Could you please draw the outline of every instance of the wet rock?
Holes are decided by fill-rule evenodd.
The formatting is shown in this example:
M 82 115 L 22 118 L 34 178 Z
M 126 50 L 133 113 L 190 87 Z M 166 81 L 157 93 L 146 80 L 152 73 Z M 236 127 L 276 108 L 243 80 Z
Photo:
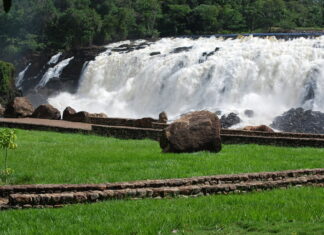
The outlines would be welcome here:
M 252 110 L 245 110 L 244 113 L 244 115 L 250 118 L 252 118 L 254 115 L 254 111 Z
M 150 56 L 160 55 L 162 53 L 160 52 L 154 52 L 150 53 Z
M 32 105 L 27 97 L 17 97 L 7 104 L 6 109 L 4 113 L 4 117 L 11 118 L 16 118 L 29 117 L 33 114 L 34 110 L 33 106 Z
M 161 138 L 160 139 L 160 145 L 164 152 L 173 152 L 177 153 L 184 152 L 209 151 L 214 152 L 218 152 L 221 150 L 220 127 L 220 122 L 218 118 L 215 114 L 208 111 L 197 111 L 185 115 L 171 124 L 164 130 Z
M 46 119 L 59 120 L 61 119 L 61 116 L 60 111 L 51 105 L 49 104 L 44 104 L 42 105 L 41 105 L 37 108 L 36 108 L 31 117 L 36 118 Z
M 224 128 L 228 128 L 235 125 L 240 123 L 241 121 L 241 120 L 238 115 L 234 113 L 229 113 L 231 114 L 226 115 L 228 116 L 224 115 L 222 116 L 220 122 L 221 120 L 221 127 Z
M 159 121 L 158 119 L 159 123 L 167 123 L 168 119 L 166 112 L 161 112 L 159 115 Z
M 286 132 L 305 133 L 324 134 L 324 113 L 316 111 L 308 110 L 304 110 L 303 108 L 299 108 L 295 109 L 293 108 L 279 116 L 275 118 L 273 122 L 270 126 L 278 130 Z
M 63 112 L 63 120 L 69 121 L 72 117 L 72 116 L 76 114 L 76 111 L 72 108 L 69 106 L 68 107 L 67 106 Z
M 186 52 L 192 49 L 192 46 L 188 47 L 179 47 L 174 49 L 171 53 L 177 53 Z
M 63 115 L 63 120 L 75 122 L 84 122 L 89 123 L 91 118 L 108 118 L 108 116 L 106 114 L 102 113 L 90 113 L 83 111 L 77 112 L 73 109 L 74 108 L 68 107 L 64 110 Z
M 247 126 L 243 128 L 243 130 L 250 131 L 257 131 L 264 132 L 273 133 L 274 131 L 269 127 L 265 125 L 260 125 L 258 126 Z

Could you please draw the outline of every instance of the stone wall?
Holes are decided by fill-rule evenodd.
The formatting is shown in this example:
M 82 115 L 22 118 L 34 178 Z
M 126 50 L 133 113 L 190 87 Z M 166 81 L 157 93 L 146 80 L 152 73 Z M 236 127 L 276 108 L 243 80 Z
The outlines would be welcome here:
M 137 127 L 144 128 L 152 128 L 153 124 L 158 122 L 159 121 L 151 118 L 135 119 L 114 118 L 103 118 L 91 117 L 89 121 L 89 123 L 98 125 L 115 126 Z M 145 122 L 140 121 L 142 120 L 145 120 Z

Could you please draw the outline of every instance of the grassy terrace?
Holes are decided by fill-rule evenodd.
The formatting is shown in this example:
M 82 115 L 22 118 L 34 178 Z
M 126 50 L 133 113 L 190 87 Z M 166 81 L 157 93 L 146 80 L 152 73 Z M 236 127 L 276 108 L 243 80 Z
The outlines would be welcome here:
M 94 204 L 68 206 L 61 209 L 54 209 L 11 211 L 0 211 L 0 234 L 175 234 L 243 234 L 247 233 L 258 234 L 324 234 L 324 188 L 310 188 L 295 188 L 287 190 L 277 190 L 243 195 L 213 196 L 197 198 L 180 199 L 111 201 Z M 11 183 L 18 184 L 43 183 L 95 183 L 196 176 L 248 172 L 273 171 L 291 169 L 314 168 L 324 167 L 324 149 L 304 148 L 287 148 L 252 145 L 224 145 L 221 153 L 215 154 L 204 152 L 193 154 L 163 154 L 155 141 L 127 141 L 95 136 L 18 130 L 18 149 L 9 152 L 9 166 L 15 170 L 15 176 L 11 179 Z
M 72 134 L 64 134 L 48 132 L 29 131 L 17 130 L 17 137 L 18 149 L 9 152 L 9 166 L 15 170 L 15 177 L 12 178 L 11 183 L 16 184 L 55 183 L 95 183 L 128 181 L 144 179 L 156 179 L 237 173 L 285 170 L 289 169 L 318 168 L 324 167 L 324 149 L 308 148 L 289 148 L 252 145 L 223 145 L 223 150 L 218 154 L 213 154 L 206 152 L 201 152 L 193 154 L 163 154 L 157 142 L 146 140 L 128 140 L 128 141 L 102 137 Z

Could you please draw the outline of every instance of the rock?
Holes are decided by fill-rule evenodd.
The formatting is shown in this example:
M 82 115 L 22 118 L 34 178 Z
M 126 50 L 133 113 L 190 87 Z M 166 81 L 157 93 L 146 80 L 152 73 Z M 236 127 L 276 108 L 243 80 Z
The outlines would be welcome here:
M 247 126 L 243 128 L 243 130 L 250 131 L 258 131 L 263 132 L 274 133 L 274 131 L 269 127 L 265 125 L 261 125 L 259 126 Z
M 214 113 L 218 116 L 220 116 L 222 113 L 222 111 L 220 110 L 218 110 Z
M 7 104 L 6 109 L 4 113 L 4 117 L 11 118 L 29 117 L 33 114 L 34 110 L 34 109 L 28 98 L 24 97 L 17 97 Z
M 162 135 L 160 139 L 160 145 L 164 152 L 176 152 L 174 153 L 188 152 L 205 151 L 218 152 L 221 150 L 220 127 L 220 122 L 218 118 L 215 114 L 208 111 L 197 111 L 185 115 L 171 124 L 164 130 Z
M 154 52 L 150 53 L 150 56 L 153 56 L 161 54 L 161 52 Z
M 162 112 L 159 114 L 159 118 L 158 122 L 161 123 L 167 123 L 168 119 L 166 112 Z
M 76 112 L 73 108 L 69 107 L 68 107 L 64 110 L 63 115 L 63 120 L 75 122 L 85 122 L 89 123 L 90 122 L 90 118 L 108 118 L 108 116 L 106 114 L 102 113 L 89 113 L 84 111 Z
M 232 126 L 240 123 L 241 121 L 241 120 L 238 115 L 234 113 L 229 113 L 231 114 L 226 115 L 228 116 L 224 115 L 222 116 L 220 122 L 221 120 L 221 127 L 224 128 L 228 128 Z
M 270 126 L 278 130 L 286 132 L 305 133 L 324 134 L 324 113 L 318 112 L 320 111 L 305 110 L 302 108 L 298 108 L 296 109 L 292 108 L 292 109 L 275 118 L 273 122 Z
M 63 120 L 70 121 L 72 117 L 72 116 L 76 114 L 76 111 L 72 108 L 69 106 L 63 111 Z
M 248 118 L 252 118 L 254 115 L 254 111 L 252 110 L 245 110 L 244 112 L 245 116 L 250 117 Z
M 186 52 L 190 50 L 191 48 L 192 50 L 192 46 L 188 47 L 179 47 L 174 49 L 171 53 L 177 53 Z
M 51 105 L 49 104 L 43 104 L 45 105 L 41 105 L 37 108 L 36 108 L 31 117 L 36 118 L 46 119 L 59 120 L 61 119 L 61 116 L 60 111 Z

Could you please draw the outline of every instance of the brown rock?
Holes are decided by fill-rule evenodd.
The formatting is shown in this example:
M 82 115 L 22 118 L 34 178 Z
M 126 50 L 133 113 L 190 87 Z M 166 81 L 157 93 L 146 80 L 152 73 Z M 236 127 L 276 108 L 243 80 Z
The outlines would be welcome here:
M 33 106 L 32 105 L 27 97 L 15 97 L 13 101 L 9 102 L 6 107 L 6 109 L 4 113 L 4 117 L 11 118 L 29 117 L 33 114 L 34 110 Z
M 274 133 L 273 129 L 272 129 L 269 127 L 265 125 L 262 125 L 258 126 L 247 126 L 243 128 L 243 130 L 250 131 L 256 131 L 265 132 Z
M 45 105 L 41 105 L 33 112 L 32 117 L 34 118 L 49 119 L 56 120 L 60 120 L 61 118 L 61 116 L 60 111 L 51 105 L 49 104 L 43 104 Z
M 168 119 L 166 112 L 161 112 L 159 115 L 159 121 L 158 119 L 159 123 L 167 123 Z
M 64 110 L 63 115 L 63 120 L 75 122 L 85 122 L 89 123 L 90 122 L 90 118 L 108 118 L 108 116 L 106 114 L 102 113 L 94 113 L 92 114 L 84 111 L 78 112 L 76 112 L 73 108 L 69 107 L 68 107 Z
M 63 111 L 63 120 L 70 121 L 70 119 L 75 113 L 76 115 L 76 111 L 72 108 L 69 106 Z
M 203 151 L 205 150 L 213 152 L 218 152 L 221 150 L 220 127 L 220 121 L 216 115 L 208 111 L 200 111 L 196 112 L 193 112 L 185 115 L 171 124 L 171 125 L 164 130 L 161 138 L 160 139 L 160 145 L 164 152 L 190 152 Z

